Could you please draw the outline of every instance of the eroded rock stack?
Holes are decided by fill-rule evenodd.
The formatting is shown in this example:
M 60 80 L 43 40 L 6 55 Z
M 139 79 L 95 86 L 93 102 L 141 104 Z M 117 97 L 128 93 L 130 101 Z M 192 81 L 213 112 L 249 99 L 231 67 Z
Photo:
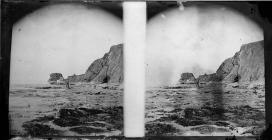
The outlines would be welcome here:
M 193 74 L 191 73 L 182 73 L 180 77 L 179 82 L 181 84 L 195 84 L 196 82 L 196 80 Z
M 49 84 L 57 84 L 63 81 L 64 79 L 62 74 L 60 73 L 51 73 L 50 76 L 49 81 L 48 79 Z

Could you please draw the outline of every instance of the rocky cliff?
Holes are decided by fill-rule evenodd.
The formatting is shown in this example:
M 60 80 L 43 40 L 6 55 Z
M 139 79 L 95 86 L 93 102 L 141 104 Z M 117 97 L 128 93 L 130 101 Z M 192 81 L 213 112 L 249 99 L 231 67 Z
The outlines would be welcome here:
M 181 84 L 192 84 L 196 83 L 196 80 L 193 74 L 191 73 L 182 73 L 180 77 L 179 82 Z
M 123 80 L 123 46 L 124 45 L 120 44 L 111 47 L 109 52 L 104 55 L 103 58 L 99 59 L 94 61 L 87 70 L 85 74 L 85 77 L 87 81 L 91 81 L 101 83 L 121 83 Z
M 239 52 L 238 52 L 231 58 L 226 59 L 220 66 L 216 72 L 216 75 L 224 82 L 230 83 L 234 82 L 249 83 L 253 81 L 265 80 L 264 79 L 264 54 L 263 41 L 257 41 L 259 42 L 255 42 L 243 45 L 242 46 Z
M 105 83 L 119 83 L 123 82 L 123 44 L 119 44 L 111 47 L 109 52 L 105 54 L 104 55 L 103 57 L 94 61 L 89 67 L 86 71 L 85 74 L 77 75 L 70 76 L 68 77 L 69 81 L 74 82 L 86 82 Z
M 249 83 L 259 81 L 264 84 L 264 52 L 263 41 L 257 41 L 259 42 L 255 42 L 247 44 L 242 45 L 239 52 L 235 53 L 233 57 L 226 59 L 219 67 L 216 72 L 217 73 L 200 75 L 195 81 L 199 81 L 199 83 L 216 82 L 232 83 L 234 82 L 245 83 Z M 186 83 L 187 78 L 191 80 L 188 80 L 192 82 L 194 81 L 193 74 L 189 73 L 183 73 L 185 74 L 181 76 L 179 83 Z

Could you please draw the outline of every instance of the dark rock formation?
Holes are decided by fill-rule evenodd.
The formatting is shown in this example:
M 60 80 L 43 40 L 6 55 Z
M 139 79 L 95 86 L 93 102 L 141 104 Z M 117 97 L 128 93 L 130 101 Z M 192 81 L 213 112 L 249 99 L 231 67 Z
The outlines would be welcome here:
M 264 54 L 263 41 L 257 41 L 259 42 L 255 42 L 247 44 L 242 45 L 240 51 L 236 53 L 233 57 L 226 59 L 219 67 L 216 72 L 217 73 L 200 75 L 197 79 L 198 83 L 216 82 L 220 82 L 231 83 L 235 82 L 244 83 L 249 83 L 255 81 L 264 81 Z
M 59 80 L 63 80 L 64 79 L 62 74 L 60 73 L 51 73 L 50 76 L 49 80 L 47 81 L 51 84 L 57 84 L 58 79 Z
M 102 58 L 95 60 L 89 67 L 85 73 L 85 74 L 69 76 L 68 79 L 69 81 L 74 82 L 92 82 L 90 81 L 97 83 L 119 83 L 123 82 L 123 44 L 119 44 L 111 47 L 109 52 L 105 54 Z
M 99 59 L 94 61 L 88 69 L 85 74 L 85 77 L 87 81 L 91 81 L 101 83 L 121 83 L 123 80 L 123 45 L 121 44 L 113 46 L 112 46 L 109 52 L 104 55 L 103 58 Z
M 177 129 L 171 125 L 170 124 L 156 123 L 150 123 L 152 124 L 147 124 L 145 125 L 146 131 L 146 135 L 151 136 L 169 135 L 171 135 L 173 133 L 178 132 L 178 129 Z
M 92 133 L 96 133 L 107 132 L 106 130 L 99 128 L 101 129 L 97 128 L 83 126 L 79 126 L 81 127 L 75 127 L 68 129 L 71 131 L 76 132 L 83 135 L 87 135 Z
M 239 77 L 239 82 L 256 81 L 264 79 L 264 45 L 262 40 L 261 42 L 257 42 L 248 44 L 241 47 L 241 49 L 239 57 L 239 67 L 238 72 L 240 79 Z
M 215 73 L 211 74 L 208 74 L 200 75 L 197 79 L 199 83 L 203 83 L 212 82 L 210 81 L 215 82 L 219 82 L 220 81 L 220 77 Z
M 243 45 L 242 46 L 239 52 L 238 52 L 231 58 L 226 59 L 220 66 L 216 72 L 216 75 L 219 76 L 222 81 L 231 83 L 234 82 L 248 83 L 253 81 L 264 80 L 264 54 L 263 41 L 257 41 L 259 42 L 255 42 Z
M 29 123 L 27 122 L 22 125 L 22 126 L 27 133 L 28 135 L 35 136 L 51 136 L 55 135 L 55 136 L 60 134 L 60 131 L 56 130 L 53 128 L 52 128 L 48 125 L 36 123 L 31 123 L 31 122 Z
M 85 81 L 85 74 L 77 75 L 73 74 L 75 75 L 69 76 L 68 76 L 67 80 L 70 82 L 80 82 Z
M 229 75 L 229 74 L 234 72 L 233 69 L 237 69 L 238 63 L 238 59 L 239 53 L 236 53 L 234 56 L 234 57 L 229 58 L 224 61 L 217 70 L 216 73 L 220 78 L 222 80 Z
M 58 116 L 53 115 L 38 117 L 30 121 L 24 122 L 22 126 L 28 135 L 35 136 L 46 136 L 59 135 L 63 132 L 58 128 L 53 126 L 51 122 L 55 125 L 62 127 L 70 127 L 69 130 L 83 135 L 87 134 L 104 132 L 108 132 L 118 130 L 120 131 L 123 130 L 123 106 L 115 106 L 113 107 L 104 107 L 100 109 L 90 108 L 63 108 L 58 111 Z
M 123 127 L 123 107 L 119 106 L 114 106 L 116 107 L 109 107 L 98 109 L 83 108 L 65 109 L 60 109 L 58 118 L 54 118 L 53 123 L 56 125 L 63 127 L 77 126 L 82 125 L 86 125 L 86 124 L 90 125 L 90 123 L 99 122 L 103 121 L 111 125 L 113 129 L 116 129 L 121 130 Z
M 195 84 L 196 82 L 196 80 L 193 74 L 191 73 L 182 73 L 180 77 L 179 82 L 181 84 Z

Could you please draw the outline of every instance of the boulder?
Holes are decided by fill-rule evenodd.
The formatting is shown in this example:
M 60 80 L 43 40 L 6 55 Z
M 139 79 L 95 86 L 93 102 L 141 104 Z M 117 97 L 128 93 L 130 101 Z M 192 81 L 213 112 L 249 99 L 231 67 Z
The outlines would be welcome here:
M 182 73 L 180 77 L 179 82 L 181 84 L 195 84 L 196 82 L 196 80 L 193 74 L 191 73 Z

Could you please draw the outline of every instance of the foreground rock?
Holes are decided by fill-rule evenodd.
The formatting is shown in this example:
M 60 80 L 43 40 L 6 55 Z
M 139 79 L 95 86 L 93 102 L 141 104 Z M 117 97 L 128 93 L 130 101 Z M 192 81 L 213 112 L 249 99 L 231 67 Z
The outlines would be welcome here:
M 58 116 L 49 116 L 39 117 L 30 121 L 25 122 L 23 126 L 28 135 L 35 136 L 57 135 L 61 133 L 61 130 L 53 129 L 52 125 L 56 125 L 60 127 L 69 127 L 69 130 L 75 132 L 79 134 L 86 135 L 102 133 L 119 130 L 120 132 L 123 128 L 123 108 L 120 106 L 113 107 L 107 107 L 99 109 L 87 108 L 72 108 L 66 109 L 64 108 L 59 110 Z
M 101 129 L 94 128 L 90 127 L 83 126 L 81 127 L 74 127 L 69 130 L 83 135 L 87 135 L 91 133 L 96 133 L 107 132 L 105 130 Z
M 179 82 L 181 84 L 195 84 L 196 82 L 196 80 L 193 74 L 191 73 L 182 73 L 180 77 Z
M 23 126 L 26 131 L 27 131 L 27 135 L 36 136 L 54 136 L 52 135 L 58 136 L 60 132 L 61 131 L 56 130 L 52 128 L 48 125 L 41 124 L 37 123 L 33 123 L 32 122 L 28 123 L 24 123 Z
M 149 124 L 146 124 L 145 126 L 146 130 L 146 134 L 149 136 L 156 136 L 167 135 L 171 136 L 171 134 L 178 131 L 178 130 L 171 125 L 168 124 L 158 123 L 151 124 L 153 123 Z
M 216 132 L 235 132 L 241 135 L 247 134 L 252 135 L 259 135 L 262 131 L 264 127 L 264 123 L 258 121 L 264 120 L 264 113 L 247 105 L 229 107 L 225 108 L 214 107 L 206 104 L 199 108 L 185 108 L 185 110 L 179 109 L 181 110 L 174 110 L 169 113 L 165 116 L 155 120 L 147 123 L 146 127 L 147 131 L 146 135 L 167 135 L 173 133 L 179 132 L 180 130 L 175 129 L 174 125 L 169 125 L 175 123 L 184 127 L 190 127 L 192 131 L 197 131 L 201 134 L 210 134 Z

